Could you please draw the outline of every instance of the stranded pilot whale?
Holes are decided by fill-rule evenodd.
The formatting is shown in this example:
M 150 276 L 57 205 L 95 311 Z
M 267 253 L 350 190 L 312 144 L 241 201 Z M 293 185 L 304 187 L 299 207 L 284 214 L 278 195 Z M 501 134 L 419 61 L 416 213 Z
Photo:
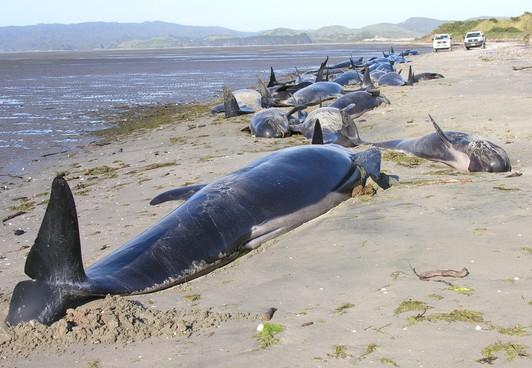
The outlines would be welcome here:
M 14 289 L 6 322 L 9 326 L 32 320 L 45 324 L 50 324 L 62 317 L 67 309 L 110 294 L 140 294 L 164 289 L 202 275 L 235 259 L 242 250 L 251 249 L 312 219 L 323 214 L 351 196 L 352 189 L 357 185 L 364 185 L 369 176 L 385 189 L 389 186 L 391 178 L 380 172 L 381 153 L 376 147 L 356 154 L 338 145 L 308 145 L 288 148 L 271 153 L 243 168 L 208 184 L 182 188 L 164 193 L 154 199 L 153 204 L 175 199 L 186 199 L 182 204 L 157 223 L 110 254 L 85 269 L 82 261 L 80 238 L 74 198 L 65 179 L 57 176 L 53 181 L 50 199 L 38 235 L 27 257 L 24 272 L 32 279 L 19 282 Z
M 376 147 L 400 151 L 433 161 L 441 162 L 461 171 L 478 172 L 504 172 L 512 170 L 510 160 L 505 150 L 499 146 L 487 140 L 477 136 L 463 132 L 453 131 L 443 131 L 429 113 L 429 117 L 436 131 L 435 133 L 415 138 L 393 140 L 373 143 L 365 142 L 360 139 L 355 123 L 353 125 L 355 131 L 352 139 L 355 143 L 362 144 L 368 144 Z

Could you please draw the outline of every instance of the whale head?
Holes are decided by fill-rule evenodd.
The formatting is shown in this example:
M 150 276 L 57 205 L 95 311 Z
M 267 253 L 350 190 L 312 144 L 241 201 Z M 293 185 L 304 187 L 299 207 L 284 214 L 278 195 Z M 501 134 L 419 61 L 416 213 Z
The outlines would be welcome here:
M 476 139 L 471 142 L 468 147 L 468 154 L 470 158 L 469 169 L 470 172 L 505 172 L 511 170 L 511 164 L 508 156 L 505 150 L 499 146 L 491 142 L 484 139 Z

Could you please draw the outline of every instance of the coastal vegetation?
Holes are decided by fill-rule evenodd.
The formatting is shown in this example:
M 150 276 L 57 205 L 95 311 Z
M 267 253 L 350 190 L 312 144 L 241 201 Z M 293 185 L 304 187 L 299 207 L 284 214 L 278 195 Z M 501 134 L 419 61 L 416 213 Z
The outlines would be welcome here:
M 467 32 L 475 30 L 482 31 L 486 36 L 488 40 L 529 40 L 532 33 L 532 12 L 526 12 L 520 16 L 507 18 L 475 19 L 463 21 L 454 21 L 445 23 L 433 30 L 432 34 L 447 33 L 451 35 L 455 41 L 462 39 Z

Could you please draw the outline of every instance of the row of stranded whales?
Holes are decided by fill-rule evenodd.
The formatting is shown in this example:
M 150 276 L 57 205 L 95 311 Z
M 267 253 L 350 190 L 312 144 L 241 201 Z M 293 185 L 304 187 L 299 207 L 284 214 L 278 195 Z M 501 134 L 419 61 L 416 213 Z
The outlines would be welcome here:
M 449 165 L 459 170 L 495 172 L 512 170 L 510 161 L 504 149 L 489 141 L 463 132 L 443 131 L 430 116 L 436 132 L 420 137 L 378 142 L 366 142 L 361 139 L 353 117 L 388 101 L 370 82 L 370 66 L 380 62 L 383 58 L 376 58 L 366 64 L 362 80 L 363 90 L 344 94 L 340 83 L 315 81 L 293 93 L 318 85 L 298 95 L 305 103 L 294 101 L 294 107 L 289 111 L 270 107 L 275 99 L 269 91 L 242 90 L 240 100 L 226 88 L 223 109 L 230 116 L 256 112 L 248 129 L 257 136 L 282 137 L 297 132 L 312 138 L 312 145 L 298 146 L 275 151 L 252 163 L 209 184 L 201 184 L 178 188 L 158 195 L 149 203 L 153 205 L 180 199 L 184 202 L 158 222 L 85 270 L 82 260 L 77 213 L 73 196 L 65 179 L 59 176 L 54 179 L 48 204 L 38 235 L 26 259 L 25 272 L 31 279 L 16 284 L 5 323 L 12 325 L 31 320 L 50 324 L 62 317 L 68 309 L 109 294 L 132 295 L 158 291 L 200 276 L 233 260 L 244 250 L 252 249 L 328 211 L 349 197 L 356 186 L 364 186 L 369 177 L 385 190 L 397 179 L 381 172 L 381 149 L 397 150 Z M 302 110 L 315 101 L 314 97 L 321 88 L 337 92 L 339 98 L 330 106 L 318 108 L 305 116 Z M 353 152 L 345 148 L 364 144 L 374 146 L 364 151 Z M 268 88 L 284 87 L 290 83 L 278 82 L 274 75 Z M 438 73 L 422 73 L 417 80 L 440 78 Z M 388 70 L 387 66 L 376 65 L 373 71 Z M 403 62 L 404 54 L 392 58 L 397 62 Z M 416 80 L 410 68 L 408 80 Z M 327 70 L 325 61 L 319 69 Z
M 381 154 L 376 147 L 356 154 L 339 145 L 322 145 L 318 144 L 292 147 L 273 152 L 242 168 L 205 185 L 195 185 L 166 192 L 153 199 L 152 205 L 171 200 L 185 200 L 182 204 L 158 222 L 111 253 L 85 269 L 83 265 L 77 215 L 74 199 L 66 180 L 59 176 L 53 180 L 49 202 L 37 237 L 27 257 L 24 271 L 31 279 L 19 282 L 13 291 L 6 323 L 12 326 L 22 322 L 33 320 L 48 325 L 62 317 L 68 309 L 109 294 L 132 295 L 158 291 L 200 276 L 233 260 L 244 250 L 255 248 L 264 242 L 282 234 L 328 211 L 350 197 L 355 186 L 364 185 L 370 177 L 385 190 L 396 179 L 380 172 Z M 315 136 L 320 137 L 318 121 Z

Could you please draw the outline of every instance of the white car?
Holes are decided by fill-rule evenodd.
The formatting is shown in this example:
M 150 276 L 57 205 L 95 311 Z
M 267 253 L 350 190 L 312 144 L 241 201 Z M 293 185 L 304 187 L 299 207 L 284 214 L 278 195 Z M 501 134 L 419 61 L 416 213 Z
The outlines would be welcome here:
M 467 50 L 468 50 L 472 47 L 480 47 L 485 48 L 486 46 L 486 40 L 484 34 L 480 31 L 473 31 L 467 33 L 464 39 L 464 45 Z
M 433 51 L 436 52 L 439 50 L 444 49 L 452 50 L 452 37 L 448 34 L 435 34 L 433 38 Z

